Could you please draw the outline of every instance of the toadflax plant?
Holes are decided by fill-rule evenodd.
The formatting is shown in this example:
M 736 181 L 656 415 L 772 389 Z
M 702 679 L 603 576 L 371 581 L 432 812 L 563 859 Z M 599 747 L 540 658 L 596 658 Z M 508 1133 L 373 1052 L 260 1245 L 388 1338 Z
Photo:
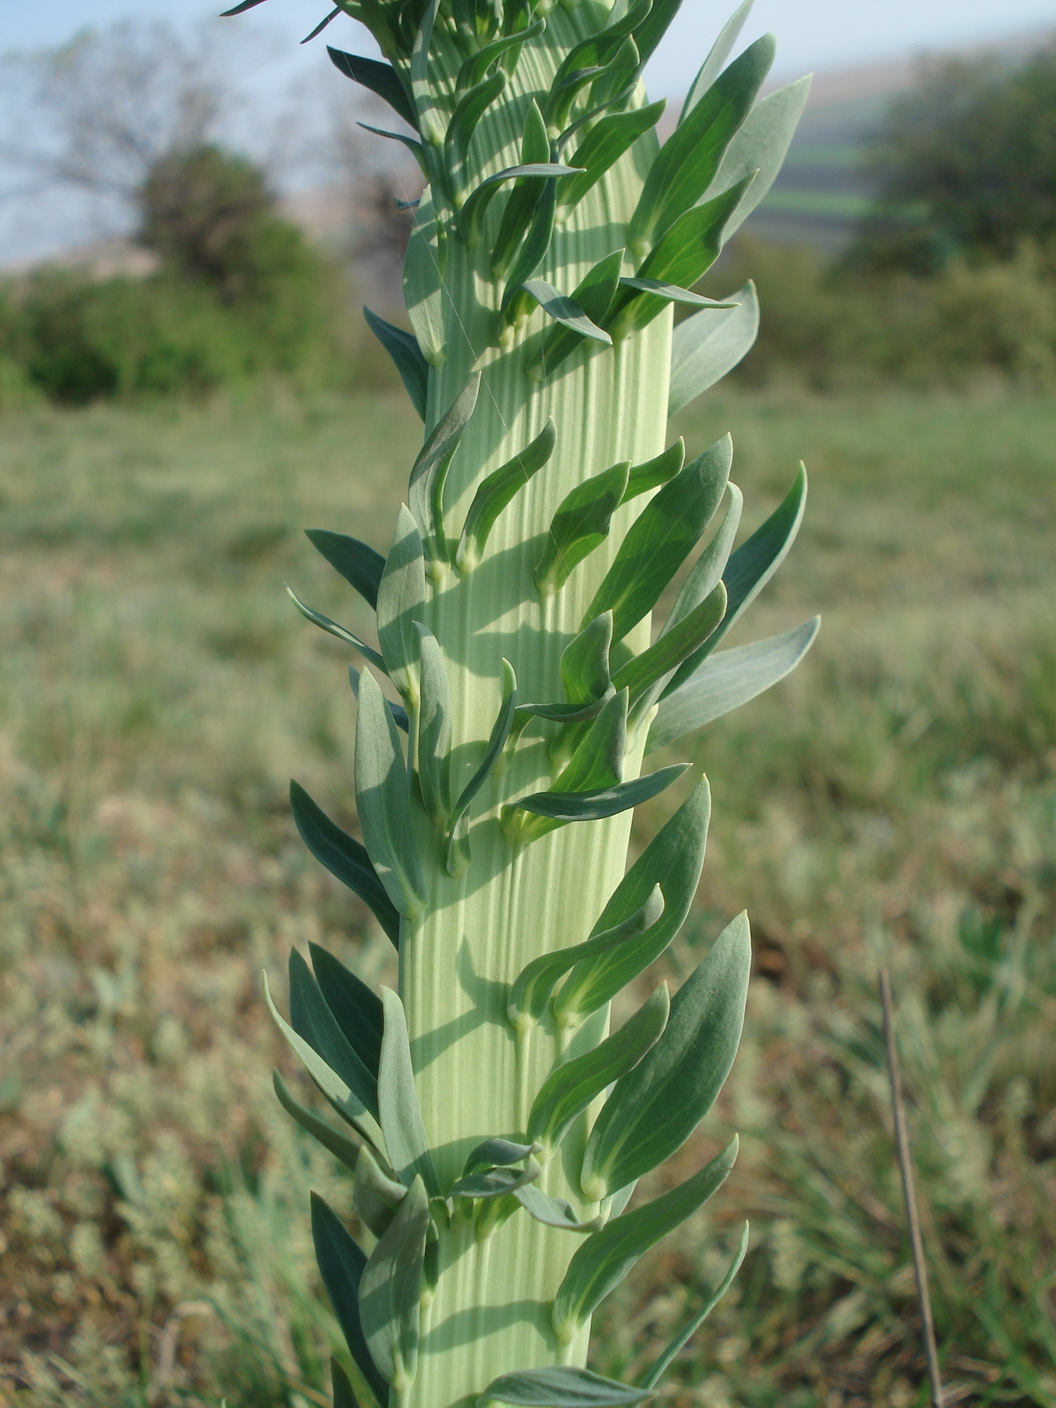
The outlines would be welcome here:
M 678 0 L 350 0 L 340 7 L 371 30 L 385 61 L 330 50 L 337 67 L 392 105 L 427 182 L 415 209 L 404 277 L 410 333 L 367 313 L 425 425 L 388 555 L 330 529 L 308 533 L 316 548 L 377 613 L 375 645 L 298 602 L 304 614 L 357 651 L 354 783 L 362 843 L 336 826 L 296 783 L 291 792 L 295 821 L 312 854 L 365 901 L 399 953 L 398 988 L 375 994 L 325 950 L 290 956 L 290 1021 L 272 1013 L 342 1125 L 302 1106 L 276 1076 L 279 1099 L 354 1175 L 354 1203 L 369 1251 L 321 1199 L 311 1213 L 320 1270 L 351 1352 L 351 1375 L 335 1363 L 334 1401 L 392 1408 L 635 1404 L 653 1393 L 693 1325 L 635 1385 L 616 1384 L 585 1369 L 592 1312 L 642 1254 L 696 1210 L 730 1172 L 736 1141 L 682 1184 L 626 1212 L 636 1182 L 677 1151 L 711 1107 L 735 1056 L 751 957 L 746 916 L 735 917 L 674 996 L 661 981 L 634 1016 L 610 1034 L 610 1002 L 662 955 L 687 916 L 702 867 L 710 805 L 706 779 L 647 758 L 785 676 L 810 645 L 817 623 L 753 645 L 720 651 L 722 640 L 781 561 L 801 521 L 804 474 L 764 525 L 734 550 L 741 508 L 728 437 L 688 459 L 682 441 L 667 445 L 666 420 L 729 370 L 751 346 L 758 318 L 752 285 L 719 304 L 690 291 L 772 182 L 807 94 L 804 82 L 757 99 L 774 54 L 768 37 L 728 61 L 748 8 L 742 7 L 711 50 L 665 145 L 655 136 L 664 103 L 647 103 L 639 76 L 677 9 Z M 633 807 L 677 785 L 670 818 L 625 872 Z M 656 628 L 651 615 L 683 567 L 681 587 Z M 694 310 L 673 331 L 673 304 Z

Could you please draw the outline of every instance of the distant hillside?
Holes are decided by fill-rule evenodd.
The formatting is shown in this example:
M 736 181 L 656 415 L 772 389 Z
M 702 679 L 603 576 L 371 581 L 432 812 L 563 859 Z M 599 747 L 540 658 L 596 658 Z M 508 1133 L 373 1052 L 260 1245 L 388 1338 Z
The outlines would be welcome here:
M 872 193 L 863 166 L 864 148 L 895 97 L 914 81 L 917 64 L 906 61 L 816 75 L 809 103 L 779 178 L 747 227 L 760 239 L 813 246 L 827 253 L 837 252 L 851 239 L 856 223 L 868 210 Z M 994 45 L 957 52 L 964 57 L 995 51 L 1013 58 L 1029 53 L 1056 37 L 1056 31 L 1043 29 Z
M 910 58 L 895 62 L 817 74 L 811 97 L 783 169 L 767 197 L 748 223 L 749 232 L 761 239 L 812 246 L 829 254 L 845 246 L 869 205 L 871 193 L 862 162 L 865 147 L 893 99 L 914 81 L 917 65 Z M 314 239 L 333 248 L 358 245 L 354 259 L 359 280 L 385 306 L 396 306 L 401 296 L 396 244 L 366 238 L 378 222 L 377 196 L 366 187 L 353 198 L 347 188 L 332 186 L 286 193 L 281 202 L 282 211 Z M 80 268 L 100 278 L 120 273 L 141 276 L 153 269 L 153 258 L 121 237 L 76 247 L 45 260 L 27 259 L 0 268 L 0 274 L 16 276 L 42 264 Z M 1056 29 L 1044 29 L 976 48 L 955 51 L 958 57 L 997 52 L 1016 59 L 1056 39 Z M 672 130 L 681 104 L 672 103 L 660 128 L 661 140 Z

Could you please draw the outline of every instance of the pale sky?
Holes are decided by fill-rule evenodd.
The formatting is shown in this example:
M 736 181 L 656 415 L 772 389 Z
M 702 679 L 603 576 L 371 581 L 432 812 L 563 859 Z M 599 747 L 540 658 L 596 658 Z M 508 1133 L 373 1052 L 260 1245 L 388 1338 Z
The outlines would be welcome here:
M 744 34 L 748 41 L 769 30 L 779 37 L 779 68 L 783 75 L 897 58 L 931 49 L 966 45 L 1054 24 L 1053 0 L 890 0 L 758 0 Z M 34 5 L 0 0 L 0 50 L 55 45 L 85 26 L 100 25 L 125 16 L 174 19 L 177 8 L 171 0 L 38 0 Z M 710 43 L 737 0 L 704 3 L 700 0 L 684 0 L 680 13 L 646 75 L 650 90 L 659 96 L 682 93 L 687 88 Z M 255 22 L 268 25 L 295 44 L 328 10 L 327 0 L 269 0 L 249 16 L 221 22 L 226 26 Z M 339 18 L 328 32 L 340 46 L 353 46 L 358 25 Z M 322 62 L 320 47 L 308 46 L 289 61 L 306 72 Z M 201 5 L 195 1 L 178 7 L 186 18 L 215 14 L 222 6 Z
M 244 16 L 222 20 L 217 17 L 224 1 L 175 0 L 0 0 L 0 53 L 55 47 L 87 27 L 103 27 L 122 18 L 215 23 L 219 50 L 234 56 L 242 88 L 251 94 L 240 110 L 249 127 L 249 141 L 233 138 L 267 163 L 282 184 L 290 184 L 267 143 L 301 141 L 302 152 L 286 164 L 303 184 L 318 184 L 326 178 L 311 167 L 324 145 L 305 138 L 313 123 L 308 109 L 317 107 L 316 131 L 332 92 L 345 82 L 326 61 L 324 42 L 364 53 L 374 52 L 369 35 L 355 22 L 340 16 L 317 42 L 300 48 L 299 42 L 331 8 L 326 0 L 269 0 Z M 902 0 L 758 0 L 741 36 L 741 47 L 769 30 L 778 36 L 778 58 L 773 77 L 786 80 L 807 73 L 878 63 L 1028 34 L 1054 25 L 1054 0 Z M 0 162 L 0 266 L 35 258 L 114 232 L 115 215 L 97 200 L 53 193 L 50 197 L 19 187 L 25 176 Z M 738 0 L 683 0 L 682 9 L 644 75 L 651 95 L 678 97 L 687 91 L 712 42 Z M 14 135 L 9 125 L 18 121 L 18 105 L 9 92 L 6 111 L 0 109 L 0 146 Z

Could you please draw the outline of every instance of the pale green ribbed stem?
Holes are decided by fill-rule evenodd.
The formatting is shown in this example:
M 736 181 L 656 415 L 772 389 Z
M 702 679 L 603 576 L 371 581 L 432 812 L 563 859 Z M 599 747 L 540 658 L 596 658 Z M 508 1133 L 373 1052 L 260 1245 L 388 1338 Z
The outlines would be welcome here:
M 399 948 L 399 993 L 376 996 L 325 952 L 292 956 L 289 1039 L 364 1151 L 276 1087 L 288 1111 L 355 1171 L 355 1210 L 379 1240 L 367 1259 L 337 1214 L 315 1199 L 312 1226 L 319 1266 L 360 1376 L 381 1408 L 474 1408 L 482 1402 L 627 1405 L 648 1398 L 685 1340 L 676 1338 L 636 1389 L 584 1371 L 591 1313 L 635 1261 L 712 1195 L 732 1166 L 737 1144 L 655 1201 L 619 1216 L 637 1180 L 677 1151 L 712 1105 L 736 1052 L 751 966 L 746 916 L 730 922 L 673 1000 L 662 984 L 610 1042 L 608 1000 L 651 966 L 687 918 L 703 860 L 711 801 L 700 779 L 624 878 L 633 807 L 675 780 L 676 768 L 637 782 L 647 741 L 668 744 L 784 677 L 811 643 L 816 623 L 714 659 L 711 652 L 779 563 L 799 526 L 806 486 L 802 471 L 780 508 L 734 553 L 740 506 L 726 440 L 685 462 L 681 446 L 665 452 L 667 414 L 709 387 L 751 347 L 758 311 L 750 284 L 730 303 L 702 308 L 673 336 L 671 303 L 702 304 L 691 290 L 776 171 L 806 93 L 796 84 L 753 106 L 774 54 L 768 37 L 725 64 L 748 8 L 743 5 L 710 54 L 673 138 L 661 152 L 637 76 L 679 6 L 670 0 L 347 0 L 377 37 L 392 67 L 337 52 L 337 67 L 386 98 L 422 139 L 411 142 L 431 180 L 417 215 L 405 275 L 413 337 L 369 315 L 427 425 L 388 561 L 357 539 L 323 531 L 311 541 L 377 610 L 380 652 L 307 607 L 304 612 L 387 674 L 407 708 L 387 704 L 372 672 L 361 675 L 354 776 L 364 844 L 341 831 L 299 787 L 290 792 L 298 825 L 313 853 L 366 901 Z M 696 552 L 685 584 L 655 643 L 648 610 Z M 335 1366 L 335 1405 L 350 1408 L 353 1390 Z M 561 181 L 563 222 L 550 222 Z
M 508 348 L 488 348 L 490 316 L 477 299 L 496 297 L 467 250 L 453 242 L 444 283 L 450 291 L 448 361 L 431 377 L 430 411 L 442 414 L 476 367 L 484 368 L 480 397 L 447 484 L 453 524 L 459 522 L 476 483 L 530 442 L 552 417 L 558 433 L 553 459 L 499 518 L 482 562 L 464 581 L 451 573 L 434 596 L 426 617 L 447 659 L 453 699 L 454 750 L 486 739 L 499 705 L 500 661 L 505 656 L 516 663 L 520 699 L 542 701 L 561 699 L 559 662 L 625 531 L 630 509 L 617 514 L 610 540 L 577 568 L 561 593 L 543 600 L 532 581 L 543 535 L 560 500 L 574 485 L 622 460 L 645 462 L 665 447 L 667 377 L 672 323 L 668 312 L 606 356 L 571 357 L 542 385 L 526 376 L 524 364 L 545 320 L 538 311 Z M 422 1108 L 442 1183 L 457 1177 L 468 1150 L 487 1136 L 522 1136 L 532 1098 L 561 1055 L 552 1027 L 539 1026 L 525 1038 L 521 1062 L 505 1011 L 509 986 L 532 957 L 583 940 L 624 872 L 631 812 L 598 824 L 566 826 L 516 853 L 497 822 L 501 803 L 547 787 L 553 779 L 543 729 L 529 727 L 508 767 L 490 779 L 471 834 L 473 865 L 457 880 L 431 865 L 426 910 L 401 936 L 401 981 Z M 408 1408 L 448 1408 L 510 1366 L 585 1361 L 587 1326 L 569 1348 L 556 1344 L 548 1309 L 579 1238 L 518 1216 L 506 1223 L 479 1249 L 469 1235 L 444 1252 L 443 1270 L 421 1346 L 418 1377 L 402 1402 Z M 627 158 L 573 212 L 541 274 L 562 287 L 572 287 L 593 264 L 622 244 L 622 231 L 642 188 L 633 158 Z M 514 163 L 527 97 L 548 92 L 554 69 L 551 49 L 532 45 L 523 52 L 514 82 L 520 97 L 507 98 L 496 113 L 494 170 Z M 572 1135 L 539 1185 L 588 1212 L 573 1171 L 583 1139 Z M 592 1048 L 608 1028 L 604 1011 L 575 1033 L 569 1053 Z M 548 23 L 559 31 L 581 17 L 558 10 Z M 628 637 L 637 650 L 649 642 L 647 622 Z M 630 755 L 624 776 L 635 777 L 641 756 Z

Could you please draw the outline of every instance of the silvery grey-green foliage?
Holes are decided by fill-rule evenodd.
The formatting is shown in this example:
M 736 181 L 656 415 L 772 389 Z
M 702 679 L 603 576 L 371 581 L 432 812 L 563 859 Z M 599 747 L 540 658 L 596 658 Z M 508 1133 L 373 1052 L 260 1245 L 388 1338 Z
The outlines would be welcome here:
M 591 1313 L 640 1256 L 708 1199 L 732 1168 L 737 1142 L 673 1190 L 626 1212 L 636 1182 L 680 1147 L 714 1103 L 738 1047 L 751 959 L 747 917 L 733 919 L 673 998 L 663 983 L 619 1031 L 609 1034 L 609 1003 L 663 954 L 687 916 L 704 860 L 711 794 L 700 776 L 625 875 L 631 809 L 677 783 L 683 764 L 640 773 L 646 751 L 677 740 L 783 678 L 811 644 L 817 623 L 753 645 L 715 649 L 781 562 L 802 520 L 805 475 L 758 531 L 734 549 L 741 509 L 729 436 L 687 460 L 682 441 L 666 446 L 666 420 L 725 374 L 749 350 L 759 319 L 752 285 L 717 304 L 691 291 L 775 175 L 806 94 L 802 83 L 757 100 L 774 56 L 769 37 L 729 60 L 748 7 L 742 6 L 708 56 L 671 137 L 661 149 L 654 130 L 665 105 L 647 103 L 639 75 L 679 6 L 668 0 L 348 0 L 338 6 L 370 29 L 385 60 L 329 51 L 339 70 L 389 103 L 427 181 L 415 208 L 404 281 L 411 332 L 366 313 L 426 427 L 387 555 L 333 528 L 311 530 L 311 543 L 377 614 L 377 646 L 294 599 L 304 614 L 356 652 L 349 676 L 358 699 L 354 784 L 362 843 L 339 828 L 296 783 L 290 789 L 295 822 L 313 855 L 363 900 L 399 951 L 399 989 L 376 995 L 324 950 L 290 958 L 290 1022 L 273 1015 L 344 1129 L 306 1108 L 275 1078 L 283 1107 L 354 1172 L 354 1202 L 370 1253 L 318 1199 L 311 1214 L 319 1264 L 352 1358 L 334 1371 L 334 1404 L 374 1401 L 382 1408 L 633 1404 L 647 1398 L 735 1270 L 637 1386 L 614 1384 L 585 1368 Z M 652 614 L 682 568 L 685 578 L 654 640 Z M 674 332 L 674 305 L 694 309 Z

